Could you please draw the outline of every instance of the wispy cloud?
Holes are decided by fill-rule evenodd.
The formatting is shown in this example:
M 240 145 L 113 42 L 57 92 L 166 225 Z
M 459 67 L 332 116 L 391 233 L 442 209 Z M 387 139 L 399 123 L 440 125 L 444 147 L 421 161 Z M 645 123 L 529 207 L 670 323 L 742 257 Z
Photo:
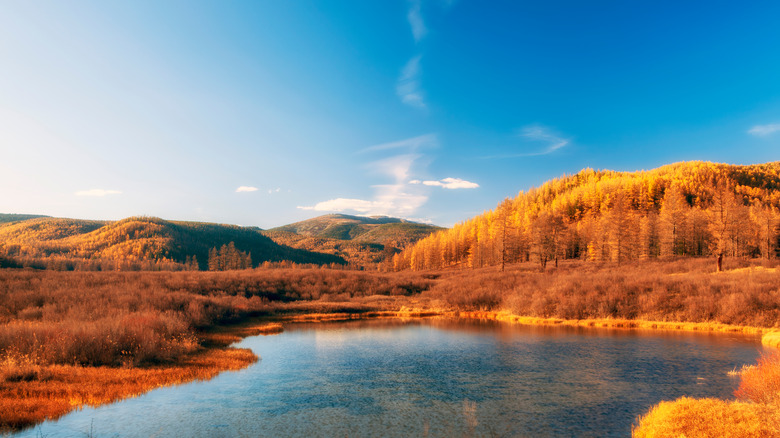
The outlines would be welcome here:
M 513 153 L 484 156 L 479 158 L 485 159 L 512 158 L 547 155 L 550 154 L 570 144 L 571 140 L 563 137 L 551 129 L 541 125 L 534 124 L 523 127 L 519 132 L 518 136 L 526 141 L 536 143 L 544 143 L 543 149 L 532 152 Z
M 436 134 L 427 134 L 415 137 L 398 141 L 385 143 L 368 147 L 359 151 L 360 153 L 373 152 L 395 149 L 406 149 L 411 151 L 415 151 L 418 149 L 428 147 L 438 147 L 438 139 Z
M 308 206 L 297 207 L 304 210 L 340 212 L 347 211 L 370 215 L 385 215 L 409 218 L 428 201 L 431 191 L 430 187 L 439 187 L 447 189 L 461 189 L 478 188 L 478 184 L 458 178 L 446 178 L 439 180 L 424 180 L 417 175 L 424 174 L 430 158 L 423 153 L 423 148 L 438 147 L 438 137 L 432 133 L 402 140 L 375 145 L 362 149 L 360 153 L 374 153 L 385 157 L 365 164 L 365 168 L 369 170 L 370 174 L 384 179 L 384 183 L 371 185 L 374 192 L 370 199 L 337 197 Z
M 411 168 L 414 163 L 421 155 L 417 154 L 403 154 L 390 157 L 380 160 L 368 163 L 367 168 L 371 169 L 376 174 L 380 174 L 392 177 L 396 183 L 403 183 L 408 179 Z
M 256 187 L 248 186 L 239 186 L 235 191 L 236 193 L 253 192 L 260 190 Z
M 447 189 L 471 189 L 478 188 L 479 184 L 461 179 L 457 178 L 448 177 L 438 181 L 434 180 L 424 180 L 426 181 L 414 180 L 408 182 L 411 184 L 422 184 L 428 186 L 432 186 L 441 187 Z
M 565 139 L 554 133 L 549 128 L 539 125 L 531 125 L 523 128 L 520 135 L 523 137 L 533 141 L 545 142 L 547 145 L 546 149 L 539 154 L 548 154 L 553 152 L 568 145 L 570 141 L 569 139 Z
M 268 189 L 268 194 L 279 193 L 281 190 L 281 188 L 278 188 L 274 189 Z
M 77 196 L 102 197 L 110 195 L 115 195 L 120 194 L 123 192 L 115 190 L 95 189 L 91 189 L 89 190 L 79 191 L 75 192 L 76 197 Z
M 752 127 L 747 133 L 756 136 L 763 137 L 768 136 L 780 130 L 780 123 L 773 123 L 775 124 L 757 125 Z
M 405 217 L 413 213 L 427 202 L 428 198 L 422 187 L 409 184 L 409 180 L 414 173 L 418 173 L 425 164 L 424 155 L 416 152 L 420 148 L 437 145 L 436 134 L 428 134 L 403 140 L 372 146 L 362 150 L 361 152 L 381 152 L 402 150 L 403 153 L 398 153 L 370 162 L 365 165 L 371 174 L 389 179 L 390 183 L 371 185 L 374 193 L 371 199 L 361 199 L 340 197 L 321 202 L 311 206 L 303 206 L 298 208 L 307 210 L 340 212 L 345 211 L 352 211 L 364 214 L 399 216 Z
M 416 42 L 422 40 L 427 33 L 427 29 L 424 22 L 421 11 L 421 0 L 411 0 L 409 10 L 407 14 L 407 19 L 411 28 L 412 34 Z
M 401 74 L 396 85 L 396 92 L 403 103 L 416 108 L 425 109 L 426 107 L 420 81 L 420 62 L 423 55 L 417 55 L 409 60 L 402 70 Z

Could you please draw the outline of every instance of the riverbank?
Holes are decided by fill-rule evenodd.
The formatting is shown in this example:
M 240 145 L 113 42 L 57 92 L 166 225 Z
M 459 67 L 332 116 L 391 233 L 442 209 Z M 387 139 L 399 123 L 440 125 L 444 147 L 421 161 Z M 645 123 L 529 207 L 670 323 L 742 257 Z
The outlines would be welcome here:
M 713 274 L 707 260 L 666 260 L 623 265 L 603 265 L 566 261 L 560 268 L 541 273 L 532 264 L 509 265 L 504 273 L 495 268 L 394 274 L 314 269 L 281 269 L 222 272 L 67 272 L 0 270 L 0 428 L 13 429 L 58 416 L 80 406 L 107 403 L 158 387 L 212 377 L 222 371 L 243 368 L 257 360 L 251 352 L 231 349 L 227 345 L 259 331 L 258 325 L 274 322 L 274 331 L 283 329 L 277 323 L 369 318 L 412 318 L 429 317 L 485 319 L 517 324 L 640 330 L 670 330 L 715 333 L 739 333 L 763 337 L 766 345 L 780 345 L 780 309 L 776 306 L 780 293 L 776 287 L 780 273 L 774 266 L 764 267 L 762 261 L 728 261 L 725 273 Z
M 274 324 L 269 327 L 256 329 L 250 332 L 245 329 L 231 333 L 221 329 L 203 336 L 204 347 L 193 353 L 185 355 L 174 362 L 158 366 L 138 367 L 95 367 L 72 365 L 40 365 L 18 361 L 14 363 L 5 362 L 0 369 L 0 432 L 18 430 L 32 426 L 45 420 L 52 420 L 85 406 L 97 406 L 136 396 L 159 387 L 188 383 L 197 380 L 208 380 L 223 372 L 242 369 L 256 362 L 259 358 L 249 349 L 234 348 L 228 346 L 243 336 L 268 332 L 278 332 L 280 325 Z
M 222 372 L 242 369 L 255 363 L 259 358 L 249 350 L 229 346 L 248 336 L 271 335 L 283 332 L 285 323 L 330 322 L 382 318 L 405 319 L 432 318 L 489 320 L 521 325 L 560 326 L 633 330 L 652 330 L 747 334 L 757 336 L 769 330 L 762 328 L 706 323 L 679 323 L 604 319 L 568 320 L 519 316 L 506 312 L 468 311 L 402 308 L 397 311 L 340 312 L 320 313 L 278 314 L 249 319 L 237 324 L 216 327 L 201 335 L 202 348 L 174 363 L 151 367 L 116 368 L 112 367 L 90 367 L 67 365 L 40 366 L 20 363 L 15 365 L 15 371 L 9 373 L 7 367 L 0 386 L 0 425 L 6 430 L 18 430 L 48 419 L 55 419 L 83 406 L 97 406 L 136 396 L 155 388 L 186 383 L 197 380 L 208 380 Z
M 468 311 L 403 308 L 398 311 L 382 311 L 359 313 L 316 313 L 276 317 L 282 322 L 327 322 L 374 318 L 408 318 L 435 317 L 489 320 L 521 325 L 554 326 L 641 330 L 653 330 L 718 333 L 736 333 L 748 335 L 762 336 L 762 343 L 772 346 L 780 340 L 780 332 L 773 328 L 755 327 L 725 324 L 710 322 L 680 322 L 615 319 L 610 318 L 573 320 L 516 315 L 506 311 Z

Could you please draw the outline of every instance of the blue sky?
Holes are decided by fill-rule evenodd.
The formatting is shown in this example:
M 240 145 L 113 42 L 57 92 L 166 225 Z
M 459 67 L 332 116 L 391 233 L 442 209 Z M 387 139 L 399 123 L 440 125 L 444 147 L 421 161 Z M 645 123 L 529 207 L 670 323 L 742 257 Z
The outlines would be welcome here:
M 455 0 L 343 1 L 166 1 L 68 2 L 11 0 L 0 3 L 0 212 L 114 220 L 134 215 L 272 227 L 327 213 L 398 216 L 448 226 L 494 207 L 500 200 L 565 173 L 572 174 L 586 167 L 632 171 L 684 160 L 701 160 L 746 164 L 780 160 L 780 2 L 563 1 L 519 2 Z

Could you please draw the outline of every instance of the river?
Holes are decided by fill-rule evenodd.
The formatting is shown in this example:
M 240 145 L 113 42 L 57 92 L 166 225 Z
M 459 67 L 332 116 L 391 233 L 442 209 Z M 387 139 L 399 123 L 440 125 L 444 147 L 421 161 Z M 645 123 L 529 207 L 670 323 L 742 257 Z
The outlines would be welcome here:
M 731 398 L 738 379 L 727 374 L 732 368 L 754 363 L 763 349 L 754 337 L 738 335 L 523 326 L 492 322 L 425 319 L 419 320 L 372 320 L 338 323 L 289 324 L 281 335 L 248 337 L 237 345 L 252 349 L 262 360 L 245 370 L 224 373 L 211 380 L 158 389 L 132 399 L 96 408 L 86 408 L 11 437 L 256 437 L 474 436 L 629 436 L 636 418 L 658 402 L 683 396 Z

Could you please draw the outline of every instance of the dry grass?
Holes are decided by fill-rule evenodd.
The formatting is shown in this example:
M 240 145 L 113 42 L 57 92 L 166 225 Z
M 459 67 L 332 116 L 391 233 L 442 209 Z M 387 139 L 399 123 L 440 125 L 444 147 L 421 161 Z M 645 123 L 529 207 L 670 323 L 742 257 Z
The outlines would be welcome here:
M 612 328 L 652 330 L 692 331 L 722 333 L 740 333 L 754 335 L 761 334 L 765 329 L 756 327 L 732 325 L 709 322 L 700 323 L 692 322 L 675 322 L 615 319 L 610 318 L 600 319 L 591 319 L 571 320 L 556 318 L 548 318 L 519 316 L 506 311 L 460 311 L 451 313 L 453 316 L 472 319 L 486 319 L 525 325 L 543 325 Z
M 429 286 L 430 281 L 417 274 L 396 276 L 315 269 L 279 269 L 212 273 L 206 272 L 39 272 L 18 270 L 0 270 L 0 430 L 28 426 L 48 418 L 55 418 L 79 406 L 107 403 L 165 385 L 210 378 L 221 371 L 242 368 L 257 360 L 251 351 L 231 349 L 226 346 L 248 335 L 276 333 L 282 330 L 281 324 L 236 324 L 257 316 L 276 314 L 287 315 L 316 312 L 352 314 L 393 307 Z
M 729 259 L 725 264 L 726 273 L 714 274 L 714 263 L 709 259 L 680 259 L 676 260 L 656 260 L 620 265 L 567 261 L 559 268 L 540 273 L 535 265 L 529 263 L 510 266 L 503 274 L 496 267 L 471 270 L 444 271 L 431 289 L 421 295 L 440 306 L 456 310 L 476 311 L 481 310 L 506 311 L 512 314 L 545 319 L 579 320 L 598 319 L 658 321 L 673 323 L 702 323 L 767 328 L 780 327 L 780 273 L 771 266 L 765 267 L 766 261 Z
M 671 402 L 662 402 L 652 408 L 650 412 L 638 420 L 638 426 L 634 430 L 634 437 L 775 437 L 780 436 L 780 353 L 776 352 L 760 358 L 757 365 L 744 367 L 735 373 L 741 377 L 741 382 L 735 394 L 741 401 L 727 401 L 716 399 L 695 399 L 684 397 Z
M 567 261 L 558 269 L 540 273 L 535 264 L 512 265 L 503 273 L 496 268 L 469 270 L 390 274 L 314 269 L 285 269 L 220 272 L 113 273 L 107 272 L 46 272 L 0 270 L 0 428 L 17 428 L 63 414 L 80 405 L 106 403 L 160 386 L 211 377 L 222 370 L 242 368 L 257 359 L 249 351 L 225 348 L 245 336 L 282 330 L 279 324 L 259 326 L 247 322 L 260 315 L 280 321 L 319 321 L 376 317 L 415 317 L 439 315 L 498 320 L 522 324 L 572 325 L 595 327 L 758 333 L 771 331 L 763 337 L 767 345 L 780 345 L 780 273 L 772 263 L 730 259 L 726 273 L 714 274 L 711 260 L 686 259 L 615 265 Z M 713 402 L 696 412 L 716 418 L 734 418 L 745 423 L 750 417 L 741 403 L 733 414 Z M 662 414 L 647 415 L 638 431 L 652 423 Z M 688 415 L 696 409 L 686 406 Z
M 734 393 L 740 399 L 762 404 L 773 404 L 780 408 L 780 353 L 776 352 L 774 354 L 762 356 L 758 361 L 757 365 L 744 368 L 741 374 L 741 381 L 739 387 Z
M 100 273 L 0 270 L 0 359 L 15 358 L 41 364 L 105 366 L 132 366 L 169 363 L 198 349 L 198 332 L 220 325 L 238 322 L 244 318 L 280 312 L 331 312 L 335 311 L 360 312 L 376 309 L 380 301 L 362 302 L 376 296 L 386 298 L 415 294 L 429 287 L 430 281 L 418 275 L 391 276 L 350 271 L 331 271 L 318 269 L 241 270 L 223 273 L 189 272 Z
M 780 348 L 780 331 L 772 331 L 763 335 L 762 340 L 762 344 L 766 345 L 771 347 Z
M 639 419 L 638 426 L 633 431 L 634 438 L 701 437 L 736 438 L 768 438 L 780 436 L 780 419 L 777 406 L 761 405 L 753 403 L 737 401 L 726 401 L 718 399 L 696 399 L 683 397 L 673 401 L 662 402 L 652 408 L 650 412 Z
M 237 370 L 256 362 L 257 358 L 250 350 L 221 347 L 205 349 L 199 352 L 185 356 L 175 363 L 164 366 L 123 368 L 105 367 L 87 367 L 71 365 L 59 365 L 43 366 L 5 363 L 0 366 L 1 377 L 0 382 L 0 431 L 18 429 L 30 426 L 46 419 L 55 419 L 84 405 L 95 406 L 134 396 L 157 387 L 189 382 L 193 380 L 208 380 L 224 370 Z

